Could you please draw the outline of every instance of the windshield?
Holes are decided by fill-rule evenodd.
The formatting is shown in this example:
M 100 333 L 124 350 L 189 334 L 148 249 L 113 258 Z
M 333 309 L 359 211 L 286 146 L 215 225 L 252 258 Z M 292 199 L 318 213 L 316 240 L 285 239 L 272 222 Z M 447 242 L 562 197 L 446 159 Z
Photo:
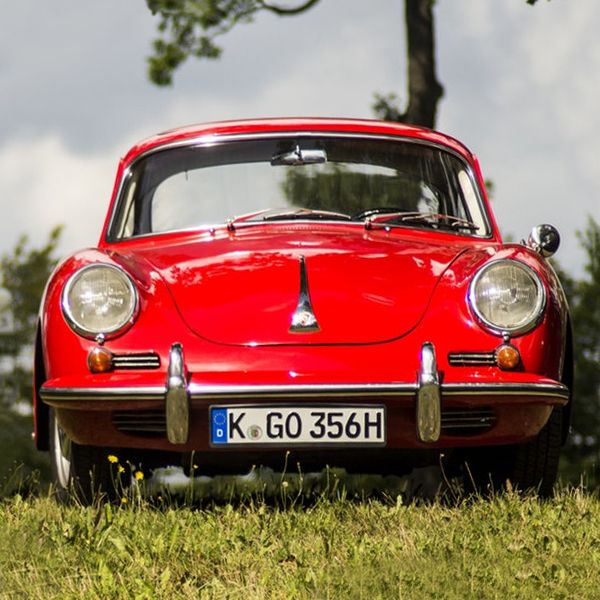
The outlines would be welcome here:
M 245 214 L 240 220 L 245 223 L 302 219 L 365 221 L 370 219 L 405 227 L 427 227 L 437 223 L 452 223 L 452 230 L 463 235 L 487 235 L 489 231 L 482 210 L 477 188 L 465 163 L 454 155 L 439 148 L 407 141 L 375 138 L 289 135 L 276 138 L 259 138 L 220 142 L 215 144 L 168 148 L 148 155 L 133 164 L 121 193 L 109 234 L 112 239 L 123 239 L 143 235 L 223 224 Z M 403 213 L 409 213 L 409 217 L 399 218 Z

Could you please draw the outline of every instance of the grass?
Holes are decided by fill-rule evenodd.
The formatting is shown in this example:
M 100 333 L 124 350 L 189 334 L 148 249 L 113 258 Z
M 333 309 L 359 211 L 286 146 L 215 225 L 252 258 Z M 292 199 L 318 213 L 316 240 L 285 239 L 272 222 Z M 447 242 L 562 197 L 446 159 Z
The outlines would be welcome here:
M 25 499 L 18 495 L 0 502 L 0 598 L 99 598 L 239 598 L 247 599 L 294 598 L 384 598 L 598 598 L 600 586 L 600 500 L 580 489 L 560 492 L 555 499 L 545 502 L 508 493 L 486 500 L 478 498 L 445 502 L 403 504 L 402 496 L 354 501 L 338 489 L 334 495 L 319 494 L 309 502 L 283 488 L 276 502 L 252 495 L 218 503 L 205 501 L 201 504 L 177 503 L 157 495 L 151 503 L 134 490 L 120 506 L 98 504 L 92 507 L 62 506 L 49 497 Z
M 28 489 L 37 489 L 39 479 L 48 480 L 50 472 L 48 456 L 36 450 L 31 438 L 32 420 L 31 415 L 20 415 L 0 405 L 0 498 Z

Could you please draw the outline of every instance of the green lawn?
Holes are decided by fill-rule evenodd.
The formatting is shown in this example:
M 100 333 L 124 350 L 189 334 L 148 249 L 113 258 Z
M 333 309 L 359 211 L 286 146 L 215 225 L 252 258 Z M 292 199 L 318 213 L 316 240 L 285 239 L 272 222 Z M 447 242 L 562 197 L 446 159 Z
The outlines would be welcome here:
M 561 492 L 554 500 L 543 502 L 509 493 L 490 500 L 477 499 L 440 503 L 404 504 L 399 498 L 353 500 L 318 497 L 316 501 L 298 503 L 297 498 L 283 490 L 277 502 L 253 498 L 195 506 L 155 498 L 152 505 L 134 493 L 121 506 L 99 505 L 95 507 L 61 506 L 48 497 L 24 499 L 17 495 L 0 503 L 0 598 L 161 598 L 367 598 L 500 598 L 598 598 L 600 594 L 600 503 L 598 498 L 578 490 Z
M 168 487 L 174 495 L 145 479 L 124 494 L 120 505 L 61 506 L 35 483 L 35 469 L 15 466 L 24 454 L 37 470 L 46 468 L 44 458 L 23 435 L 31 427 L 27 417 L 12 416 L 4 425 L 0 447 L 4 468 L 0 484 L 0 599 L 59 598 L 63 599 L 224 598 L 256 599 L 271 598 L 385 598 L 488 598 L 509 599 L 600 598 L 600 501 L 597 495 L 579 489 L 559 492 L 553 500 L 543 502 L 509 493 L 490 499 L 462 499 L 450 489 L 443 501 L 407 503 L 403 499 L 415 492 L 407 478 L 349 477 L 335 471 L 319 476 L 262 472 L 246 478 L 196 478 L 193 490 L 175 476 Z M 150 486 L 150 495 L 142 493 L 144 486 Z
M 27 415 L 20 415 L 8 410 L 4 407 L 0 407 L 0 498 L 18 491 L 26 491 L 22 488 L 37 488 L 37 482 L 40 478 L 47 481 L 49 477 L 49 462 L 47 454 L 37 451 L 31 438 L 32 424 L 32 417 Z

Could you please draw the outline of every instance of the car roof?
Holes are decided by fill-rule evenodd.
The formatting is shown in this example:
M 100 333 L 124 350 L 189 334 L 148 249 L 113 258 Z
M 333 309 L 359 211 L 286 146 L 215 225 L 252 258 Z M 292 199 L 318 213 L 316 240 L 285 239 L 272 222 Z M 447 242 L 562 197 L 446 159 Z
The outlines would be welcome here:
M 365 119 L 297 117 L 293 118 L 274 118 L 222 121 L 200 124 L 172 129 L 158 134 L 140 142 L 131 148 L 124 158 L 124 163 L 129 163 L 141 154 L 158 149 L 163 146 L 200 138 L 261 133 L 298 132 L 308 131 L 315 132 L 350 133 L 393 136 L 416 139 L 446 146 L 463 156 L 469 161 L 473 161 L 473 155 L 462 143 L 452 137 L 430 129 L 400 123 Z

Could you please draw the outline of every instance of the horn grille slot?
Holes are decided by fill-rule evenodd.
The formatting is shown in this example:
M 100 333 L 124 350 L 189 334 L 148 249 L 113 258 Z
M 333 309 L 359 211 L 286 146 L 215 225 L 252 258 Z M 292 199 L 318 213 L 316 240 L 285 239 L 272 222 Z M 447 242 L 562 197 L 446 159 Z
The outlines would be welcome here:
M 113 424 L 117 430 L 127 434 L 153 436 L 166 435 L 166 423 L 165 410 L 142 411 L 115 411 L 112 416 Z
M 496 357 L 494 352 L 457 352 L 448 354 L 448 361 L 451 366 L 496 366 Z
M 150 353 L 127 354 L 113 354 L 113 369 L 117 370 L 140 369 L 158 369 L 160 366 L 160 357 L 155 352 L 148 352 Z
M 470 436 L 483 433 L 491 429 L 496 422 L 497 418 L 492 408 L 486 407 L 479 407 L 475 408 L 446 408 L 442 411 L 441 420 L 441 426 L 443 434 L 450 436 Z

